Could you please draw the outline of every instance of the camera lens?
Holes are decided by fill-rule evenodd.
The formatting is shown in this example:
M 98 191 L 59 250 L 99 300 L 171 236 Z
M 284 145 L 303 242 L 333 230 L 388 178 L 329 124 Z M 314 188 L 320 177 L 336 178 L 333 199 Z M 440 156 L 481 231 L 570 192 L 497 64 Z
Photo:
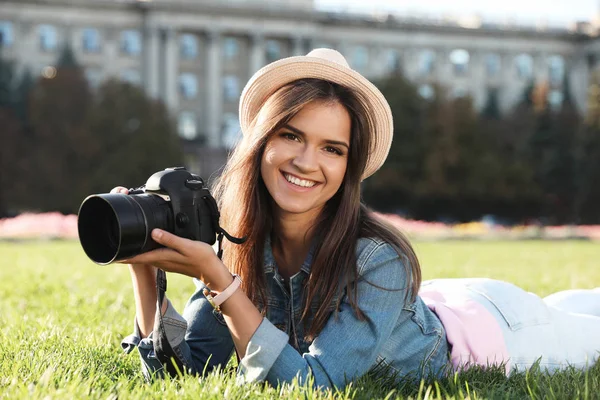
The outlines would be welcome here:
M 114 261 L 132 257 L 160 246 L 149 237 L 152 230 L 156 227 L 173 233 L 173 217 L 170 203 L 157 195 L 144 193 L 136 195 L 114 194 L 108 194 L 92 195 L 85 199 L 80 208 L 78 218 L 78 230 L 80 242 L 85 252 L 91 260 L 102 265 L 108 264 Z

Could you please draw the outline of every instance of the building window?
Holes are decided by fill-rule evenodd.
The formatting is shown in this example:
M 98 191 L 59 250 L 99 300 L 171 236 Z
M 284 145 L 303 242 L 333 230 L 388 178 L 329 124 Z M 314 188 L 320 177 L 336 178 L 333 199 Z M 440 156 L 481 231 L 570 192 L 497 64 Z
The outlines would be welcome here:
M 196 76 L 190 73 L 184 73 L 179 76 L 179 85 L 180 93 L 184 98 L 191 99 L 195 98 L 197 96 L 198 88 L 198 84 Z
M 467 74 L 469 65 L 470 57 L 469 52 L 463 49 L 457 49 L 450 52 L 449 57 L 449 61 L 452 63 L 454 75 L 459 76 L 463 76 Z
M 14 41 L 13 32 L 13 24 L 9 21 L 0 21 L 0 47 L 11 47 Z
M 136 30 L 129 30 L 121 32 L 120 46 L 122 53 L 129 55 L 140 55 L 142 48 L 142 41 L 140 32 Z
M 87 80 L 90 87 L 93 88 L 97 88 L 100 84 L 102 80 L 102 70 L 98 68 L 87 68 L 85 71 L 85 76 Z
M 396 73 L 402 71 L 401 63 L 401 59 L 398 51 L 394 49 L 389 49 L 385 51 L 384 58 L 385 68 L 388 73 Z
M 561 90 L 553 90 L 548 93 L 547 99 L 548 103 L 553 110 L 557 110 L 561 108 L 563 102 L 564 96 Z
M 55 27 L 51 25 L 41 25 L 39 28 L 39 32 L 40 48 L 44 51 L 52 51 L 56 49 L 58 45 L 57 31 Z
M 179 114 L 178 121 L 178 133 L 181 138 L 188 140 L 195 140 L 198 136 L 197 124 L 196 115 L 192 112 L 184 111 Z
M 425 76 L 431 75 L 433 73 L 435 65 L 435 61 L 436 55 L 432 50 L 422 50 L 419 56 L 419 60 L 418 64 L 419 70 L 420 75 Z
M 364 71 L 368 66 L 369 61 L 369 57 L 368 48 L 361 46 L 359 46 L 354 48 L 351 59 L 352 65 L 355 70 L 360 71 Z
M 121 72 L 121 79 L 122 81 L 136 86 L 141 84 L 141 75 L 139 71 L 134 69 L 126 69 Z
M 224 147 L 228 149 L 232 149 L 237 144 L 241 137 L 241 129 L 240 125 L 239 120 L 236 114 L 231 113 L 227 113 L 223 115 L 222 136 L 222 142 Z
M 183 34 L 180 38 L 180 53 L 182 58 L 187 59 L 195 59 L 198 55 L 198 40 L 196 36 L 192 34 Z
M 533 58 L 528 54 L 519 54 L 515 59 L 515 63 L 517 74 L 519 78 L 524 80 L 533 78 Z
M 501 59 L 499 55 L 497 54 L 487 54 L 485 57 L 485 66 L 486 72 L 488 77 L 496 77 L 500 73 L 501 67 Z
M 82 43 L 83 50 L 90 53 L 99 52 L 100 50 L 100 32 L 96 29 L 91 28 L 87 28 L 83 30 Z
M 553 86 L 561 86 L 564 78 L 565 70 L 565 63 L 563 57 L 558 55 L 555 55 L 548 58 L 548 71 L 550 84 Z
M 280 43 L 275 40 L 268 40 L 265 45 L 266 61 L 268 64 L 281 58 L 281 47 Z
M 226 101 L 237 101 L 240 95 L 239 80 L 237 76 L 230 75 L 223 78 L 223 89 L 224 97 Z
M 435 94 L 435 92 L 432 86 L 428 84 L 423 84 L 419 86 L 418 90 L 418 94 L 424 99 L 429 100 L 433 98 Z
M 224 39 L 223 46 L 223 53 L 226 60 L 232 60 L 236 58 L 237 58 L 239 51 L 239 46 L 238 39 L 233 37 L 227 37 Z

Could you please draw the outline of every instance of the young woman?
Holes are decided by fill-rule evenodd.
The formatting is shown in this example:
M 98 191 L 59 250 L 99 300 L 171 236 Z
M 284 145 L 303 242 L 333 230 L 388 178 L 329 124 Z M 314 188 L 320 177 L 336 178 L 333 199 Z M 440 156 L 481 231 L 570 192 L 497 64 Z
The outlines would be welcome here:
M 407 238 L 373 217 L 361 202 L 360 182 L 381 168 L 389 150 L 393 131 L 392 114 L 386 101 L 374 85 L 350 68 L 340 53 L 329 49 L 317 49 L 305 56 L 279 60 L 258 71 L 247 84 L 240 101 L 240 116 L 243 138 L 229 160 L 215 190 L 222 217 L 221 225 L 234 236 L 248 238 L 243 245 L 226 244 L 222 262 L 208 244 L 184 239 L 156 229 L 151 236 L 166 247 L 121 262 L 130 263 L 136 306 L 135 333 L 122 342 L 127 352 L 138 346 L 147 376 L 166 368 L 155 354 L 157 331 L 165 338 L 189 371 L 199 373 L 227 363 L 235 350 L 239 359 L 239 380 L 246 381 L 288 382 L 297 377 L 304 382 L 310 374 L 316 387 L 340 387 L 382 364 L 401 375 L 422 378 L 473 365 L 504 364 L 507 372 L 528 368 L 541 357 L 541 366 L 551 370 L 569 364 L 582 367 L 594 363 L 600 350 L 600 290 L 565 292 L 543 300 L 507 283 L 485 279 L 438 280 L 422 283 L 419 263 Z M 157 308 L 155 268 L 194 277 L 197 288 L 180 316 L 167 299 Z M 127 192 L 120 186 L 112 192 Z

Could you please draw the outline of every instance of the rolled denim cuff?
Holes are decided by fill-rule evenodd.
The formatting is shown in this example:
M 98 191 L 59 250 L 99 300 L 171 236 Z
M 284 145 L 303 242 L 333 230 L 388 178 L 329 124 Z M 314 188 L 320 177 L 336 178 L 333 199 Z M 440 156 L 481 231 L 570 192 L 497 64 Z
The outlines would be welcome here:
M 121 341 L 121 346 L 124 352 L 127 354 L 131 353 L 135 347 L 138 347 L 141 341 L 141 334 L 137 320 L 137 316 L 134 319 L 134 332 L 126 337 Z
M 134 333 L 124 338 L 121 342 L 121 347 L 126 354 L 130 353 L 137 347 L 141 360 L 143 374 L 149 382 L 154 377 L 161 377 L 163 373 L 163 366 L 156 356 L 154 348 L 153 331 L 145 338 L 141 338 L 141 332 L 136 318 L 134 318 Z M 170 343 L 175 346 L 179 346 L 184 340 L 187 327 L 187 322 L 174 308 L 167 298 L 168 305 L 163 318 L 166 335 Z
M 247 382 L 263 381 L 266 377 L 271 368 L 289 341 L 289 336 L 277 328 L 267 319 L 264 317 L 261 323 L 251 338 L 247 346 L 245 357 L 240 361 L 236 383 L 241 384 Z

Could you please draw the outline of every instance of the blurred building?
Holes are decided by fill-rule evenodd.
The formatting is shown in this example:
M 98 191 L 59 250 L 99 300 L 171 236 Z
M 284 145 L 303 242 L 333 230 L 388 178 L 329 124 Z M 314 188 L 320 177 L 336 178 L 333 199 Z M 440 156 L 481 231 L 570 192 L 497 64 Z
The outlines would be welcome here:
M 572 96 L 581 111 L 585 108 L 588 80 L 600 52 L 600 40 L 596 40 L 588 25 L 580 24 L 573 29 L 525 28 L 485 24 L 475 19 L 456 21 L 429 21 L 389 16 L 361 16 L 315 11 L 312 0 L 34 0 L 3 0 L 0 4 L 0 35 L 3 55 L 35 73 L 41 73 L 55 62 L 62 47 L 67 43 L 72 47 L 92 86 L 109 77 L 116 77 L 143 86 L 150 96 L 162 99 L 172 112 L 190 157 L 188 164 L 200 172 L 215 169 L 239 135 L 237 110 L 240 93 L 249 77 L 263 65 L 279 58 L 303 54 L 315 47 L 333 47 L 342 52 L 356 70 L 375 80 L 399 71 L 416 83 L 421 97 L 432 96 L 435 82 L 444 85 L 452 96 L 471 95 L 477 108 L 483 107 L 492 95 L 496 97 L 502 111 L 508 110 L 522 97 L 524 89 L 534 81 L 548 85 L 548 99 L 551 105 L 559 106 L 564 96 L 563 89 L 567 76 Z

